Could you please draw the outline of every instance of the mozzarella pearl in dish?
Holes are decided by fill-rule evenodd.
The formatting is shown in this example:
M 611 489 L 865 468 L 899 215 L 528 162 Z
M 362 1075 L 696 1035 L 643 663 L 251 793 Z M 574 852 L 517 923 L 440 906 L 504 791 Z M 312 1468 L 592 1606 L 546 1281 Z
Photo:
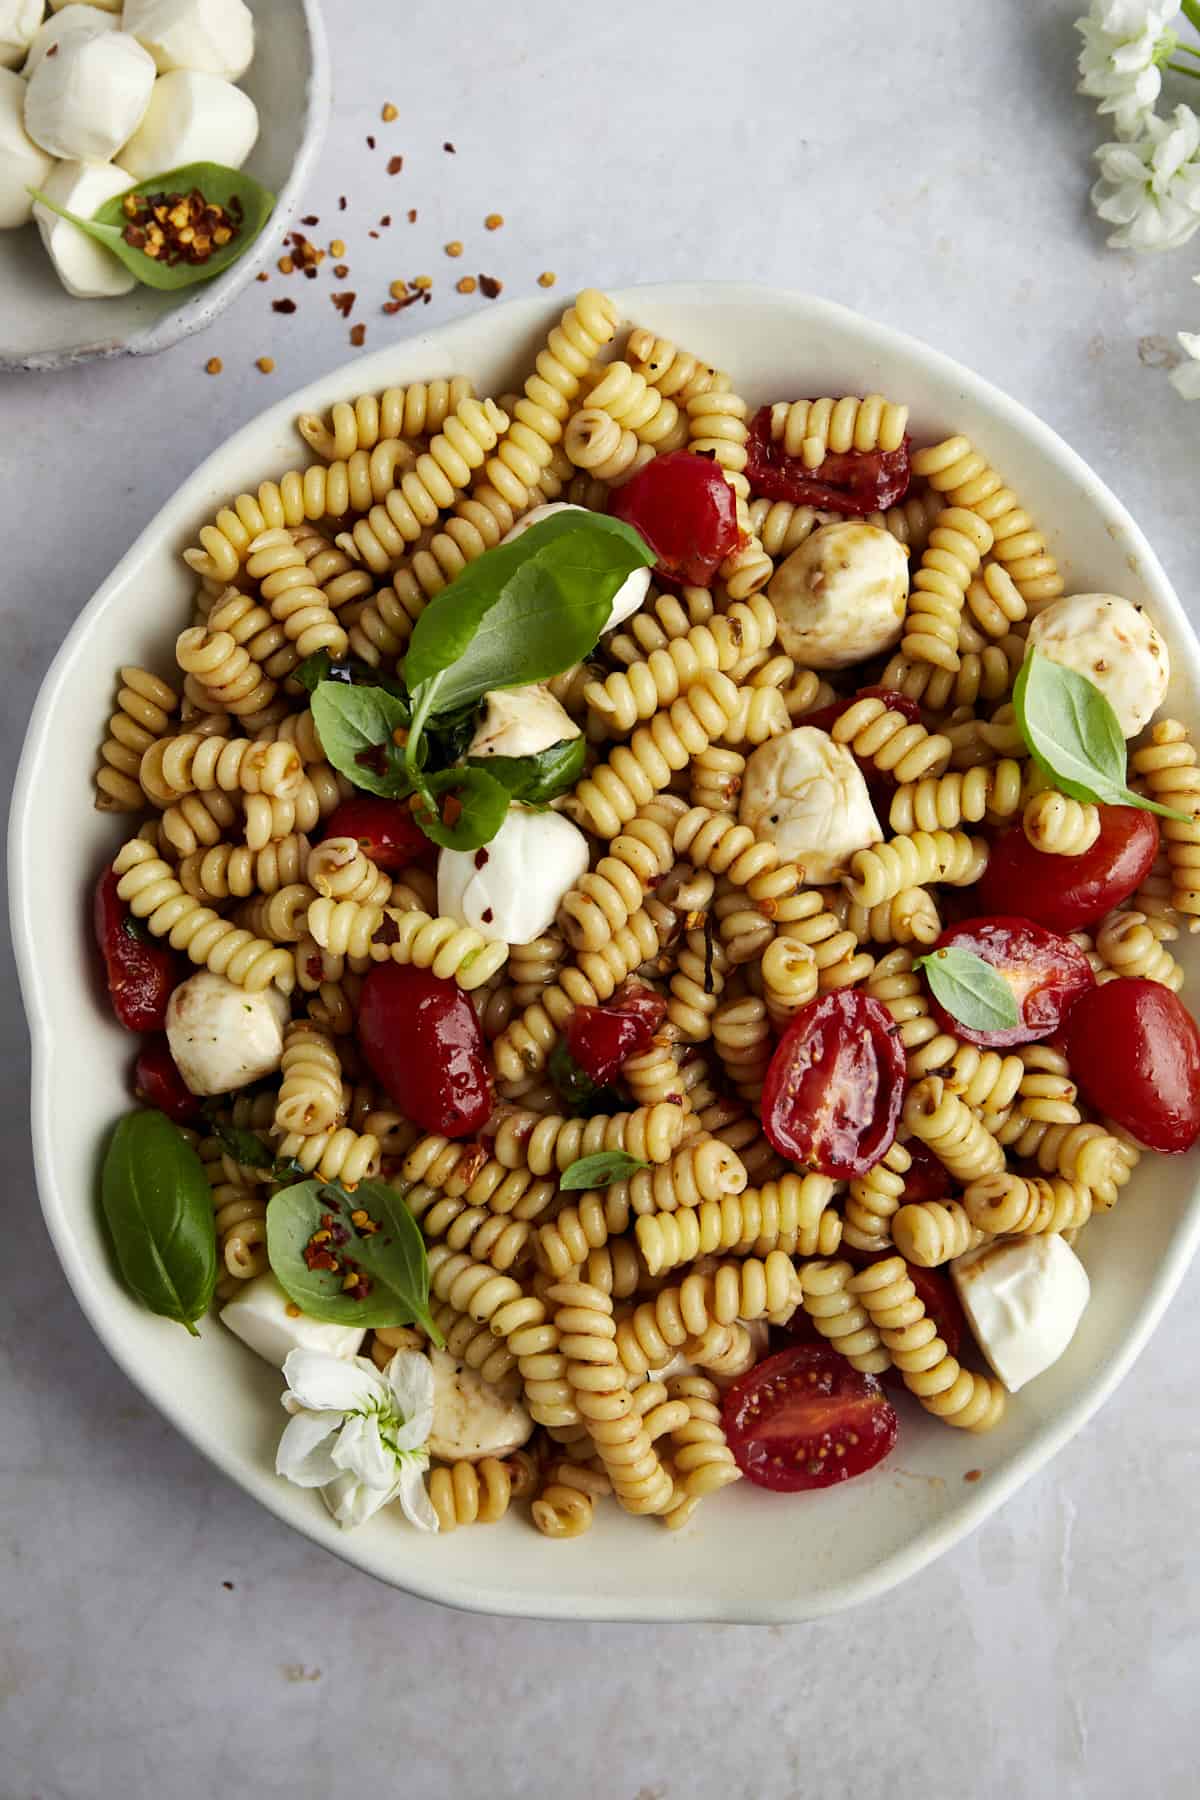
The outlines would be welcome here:
M 216 75 L 177 70 L 156 80 L 144 120 L 122 151 L 122 159 L 138 181 L 162 171 L 204 161 L 222 162 L 227 167 L 240 168 L 257 141 L 259 125 L 257 109 L 248 95 Z
M 119 21 L 114 14 L 91 4 L 73 4 L 57 14 L 51 15 L 39 29 L 31 42 L 22 73 L 27 80 L 48 52 L 67 37 L 79 33 L 90 35 L 115 31 L 119 28 Z
M 15 68 L 22 64 L 41 24 L 43 9 L 42 0 L 0 0 L 0 67 Z
M 631 573 L 613 598 L 608 618 L 602 628 L 602 634 L 612 630 L 639 609 L 644 602 L 650 586 L 651 572 L 649 568 L 639 568 Z M 522 517 L 501 541 L 509 544 L 531 526 L 552 515 L 568 510 L 583 511 L 588 510 L 565 502 L 551 502 L 533 508 Z
M 854 852 L 881 841 L 884 835 L 873 809 L 866 782 L 851 752 L 818 728 L 799 726 L 761 745 L 749 758 L 744 772 L 739 811 L 740 822 L 777 846 L 783 858 L 800 864 L 807 883 L 819 885 L 840 879 Z
M 233 82 L 246 72 L 254 53 L 254 18 L 242 0 L 125 0 L 122 24 L 151 53 L 161 74 L 180 69 L 208 72 Z
M 1082 1263 L 1060 1235 L 1046 1234 L 991 1242 L 955 1260 L 950 1266 L 954 1283 L 976 1341 L 994 1372 L 1009 1391 L 1014 1393 L 1054 1364 L 1068 1347 L 1088 1302 L 1091 1284 Z
M 194 975 L 173 990 L 167 1007 L 166 1030 L 171 1053 L 190 1091 L 201 1096 L 226 1093 L 258 1080 L 280 1068 L 283 1046 L 283 1029 L 291 1014 L 286 998 L 273 987 L 253 994 L 206 970 Z
M 488 938 L 518 945 L 529 944 L 549 928 L 567 891 L 578 882 L 589 866 L 589 844 L 583 832 L 562 814 L 550 811 L 534 811 L 513 804 L 496 836 L 484 848 L 470 851 L 441 850 L 438 861 L 438 912 L 472 927 Z
M 1171 677 L 1167 646 L 1146 613 L 1122 597 L 1105 593 L 1086 593 L 1062 597 L 1048 605 L 1031 623 L 1027 641 L 1052 660 L 1084 676 L 1102 692 L 1114 711 L 1127 739 L 1137 734 L 1162 703 Z
M 820 527 L 778 567 L 766 590 L 777 614 L 781 648 L 807 668 L 839 669 L 892 649 L 901 637 L 909 586 L 908 558 L 902 545 L 888 531 L 853 520 Z
M 36 143 L 58 158 L 108 163 L 139 127 L 149 104 L 156 73 L 153 59 L 132 36 L 118 31 L 109 33 L 71 33 L 60 43 L 56 55 L 42 59 L 28 82 L 25 103 L 25 126 Z
M 515 1396 L 520 1390 L 519 1377 L 509 1387 L 486 1382 L 480 1374 L 443 1351 L 430 1349 L 434 1381 L 433 1421 L 427 1447 L 431 1456 L 446 1461 L 468 1460 L 476 1461 L 486 1457 L 503 1457 L 522 1447 L 533 1433 L 533 1419 Z
M 268 1272 L 245 1281 L 234 1296 L 220 1310 L 221 1321 L 254 1352 L 279 1369 L 293 1349 L 311 1349 L 342 1358 L 352 1357 L 358 1350 L 366 1333 L 363 1327 L 325 1323 L 297 1312 L 273 1274 Z
M 44 246 L 64 287 L 72 295 L 83 299 L 122 295 L 137 286 L 135 277 L 110 250 L 39 201 L 33 209 Z M 90 217 L 106 201 L 130 188 L 133 178 L 127 171 L 113 164 L 64 161 L 55 165 L 41 187 L 52 202 L 82 217 Z
M 581 735 L 580 729 L 563 707 L 542 684 L 531 685 L 488 692 L 484 697 L 485 711 L 468 748 L 468 757 L 524 757 L 534 755 Z
M 32 140 L 26 131 L 23 117 L 26 85 L 21 76 L 5 68 L 0 68 L 0 229 L 14 229 L 26 224 L 33 216 L 33 202 L 28 187 L 44 187 L 53 167 L 53 159 Z

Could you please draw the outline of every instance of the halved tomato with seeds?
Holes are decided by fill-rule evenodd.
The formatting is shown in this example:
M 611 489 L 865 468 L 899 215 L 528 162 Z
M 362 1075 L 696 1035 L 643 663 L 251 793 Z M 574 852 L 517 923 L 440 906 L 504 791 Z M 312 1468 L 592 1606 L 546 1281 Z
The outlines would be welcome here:
M 878 1464 L 894 1448 L 898 1417 L 877 1379 L 857 1371 L 828 1345 L 798 1344 L 765 1359 L 731 1385 L 723 1400 L 723 1423 L 729 1446 L 742 1473 L 755 1484 L 783 1493 L 822 1488 L 854 1478 Z

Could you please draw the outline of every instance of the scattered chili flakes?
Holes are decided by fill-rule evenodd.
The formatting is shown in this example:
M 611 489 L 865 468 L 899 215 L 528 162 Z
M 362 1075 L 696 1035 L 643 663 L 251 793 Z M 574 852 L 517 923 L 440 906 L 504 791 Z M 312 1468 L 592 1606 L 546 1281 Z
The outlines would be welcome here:
M 452 154 L 456 154 L 455 145 L 447 140 L 443 145 L 444 152 Z
M 428 275 L 422 274 L 413 278 L 412 283 L 412 287 L 419 291 L 423 291 L 431 289 L 433 284 L 432 278 Z
M 392 223 L 392 216 L 389 214 L 383 214 L 378 221 L 380 228 L 389 228 Z
M 402 155 L 394 155 L 389 160 L 387 164 L 387 172 L 390 177 L 402 172 L 404 160 Z
M 231 196 L 227 207 L 207 200 L 197 187 L 186 192 L 130 193 L 123 198 L 122 211 L 127 221 L 121 235 L 126 243 L 169 268 L 182 263 L 201 265 L 239 236 L 243 221 L 243 207 L 237 195 Z
M 261 283 L 266 283 L 269 279 L 269 272 L 264 270 L 259 272 L 256 277 L 256 280 Z
M 381 109 L 381 117 L 383 121 L 388 123 L 392 122 L 397 118 L 398 114 L 397 108 L 390 102 L 386 102 Z
M 314 227 L 319 224 L 319 215 L 306 215 L 302 217 L 300 223 L 308 227 Z
M 499 296 L 502 291 L 503 285 L 502 281 L 495 277 L 479 274 L 479 287 L 486 298 L 493 299 Z
M 469 275 L 460 278 L 456 285 L 456 291 L 462 294 L 469 294 L 475 292 L 478 285 L 475 277 Z
M 222 1583 L 223 1590 L 234 1591 L 234 1582 L 225 1579 Z M 58 46 L 56 44 L 51 51 L 46 53 L 48 55 L 53 54 L 53 50 L 56 50 Z M 299 1315 L 299 1310 L 297 1307 L 296 1311 Z
M 269 374 L 274 372 L 276 366 L 274 359 L 269 356 L 263 356 L 256 359 L 256 367 L 264 374 Z
M 484 220 L 485 228 L 490 231 L 494 231 L 502 227 L 505 222 L 503 215 L 494 212 L 487 215 Z
M 277 265 L 278 271 L 284 274 L 289 274 L 293 272 L 295 265 L 291 256 L 285 254 L 278 259 Z
M 345 211 L 347 207 L 347 197 L 344 195 L 340 195 L 338 201 L 338 207 L 339 211 Z
M 367 147 L 373 151 L 376 146 L 376 141 L 373 135 L 368 134 L 366 138 Z
M 205 366 L 207 373 L 212 376 L 219 375 L 223 369 L 223 365 L 222 360 L 218 357 L 214 356 L 208 360 Z
M 460 820 L 463 810 L 463 804 L 457 795 L 450 793 L 445 796 L 441 809 L 441 820 L 446 829 L 452 829 Z
M 301 1309 L 292 1302 L 288 1302 L 285 1311 L 288 1317 L 301 1317 Z
M 340 259 L 345 255 L 345 242 L 339 238 L 333 238 L 328 246 L 329 254 L 334 257 Z
M 965 1472 L 963 1479 L 968 1482 L 976 1482 L 982 1478 L 983 1471 L 979 1468 L 974 1468 Z
M 297 310 L 295 301 L 289 298 L 282 298 L 272 302 L 272 310 L 281 314 L 292 314 Z
M 546 270 L 540 273 L 537 279 L 539 286 L 546 288 L 550 288 L 555 285 L 557 278 L 555 272 Z
M 350 272 L 348 264 L 342 262 L 334 265 L 334 276 L 340 280 L 344 280 Z
M 416 207 L 408 210 L 407 217 L 409 223 L 413 224 L 417 222 L 418 214 Z
M 444 249 L 447 256 L 454 258 L 460 257 L 463 253 L 464 246 L 460 240 L 453 240 L 445 244 Z
M 378 239 L 380 234 L 377 230 L 371 229 L 368 233 L 369 237 L 373 239 Z
M 361 323 L 352 326 L 349 336 L 352 347 L 360 347 L 365 343 L 366 329 L 365 324 Z
M 331 294 L 330 298 L 334 306 L 344 318 L 348 318 L 356 300 L 356 291 L 344 291 Z
M 394 299 L 403 299 L 407 297 L 408 291 L 407 283 L 403 280 L 398 278 L 389 283 L 389 295 Z

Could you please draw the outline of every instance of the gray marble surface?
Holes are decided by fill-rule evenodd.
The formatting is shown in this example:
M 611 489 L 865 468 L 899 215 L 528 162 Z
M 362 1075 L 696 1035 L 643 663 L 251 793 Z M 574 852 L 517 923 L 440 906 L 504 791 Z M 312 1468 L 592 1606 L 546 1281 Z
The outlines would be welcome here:
M 1194 1272 L 1119 1395 L 1077 1440 L 974 1538 L 879 1604 L 811 1627 L 640 1629 L 522 1623 L 457 1615 L 379 1587 L 288 1533 L 199 1460 L 112 1368 L 75 1307 L 39 1224 L 27 1143 L 25 1025 L 8 961 L 3 1004 L 6 1253 L 0 1260 L 0 1794 L 7 1800 L 198 1800 L 201 1795 L 578 1795 L 584 1800 L 938 1796 L 992 1800 L 1193 1794 L 1200 1565 L 1192 1552 L 1199 1462 L 1194 1393 L 1200 1341 Z M 452 292 L 461 271 L 494 273 L 515 296 L 552 268 L 564 298 L 582 283 L 737 276 L 812 289 L 941 345 L 1032 406 L 1087 456 L 1145 527 L 1185 599 L 1190 597 L 1200 412 L 1175 399 L 1160 368 L 1175 329 L 1200 322 L 1195 252 L 1138 261 L 1108 253 L 1085 205 L 1094 117 L 1072 90 L 1074 0 L 1040 0 L 719 6 L 703 0 L 573 10 L 534 0 L 506 12 L 475 0 L 415 12 L 385 0 L 327 0 L 336 61 L 335 120 L 308 204 L 317 241 L 343 236 L 369 347 L 403 336 L 417 318 L 378 312 L 390 278 L 429 272 L 437 284 L 422 327 L 487 302 Z M 269 399 L 350 354 L 329 281 L 273 278 L 244 296 L 210 333 L 156 359 L 1 382 L 5 694 L 0 751 L 10 771 L 39 678 L 73 614 L 186 471 Z M 282 318 L 268 304 L 286 290 L 299 310 Z M 455 237 L 468 246 L 457 264 L 440 247 Z

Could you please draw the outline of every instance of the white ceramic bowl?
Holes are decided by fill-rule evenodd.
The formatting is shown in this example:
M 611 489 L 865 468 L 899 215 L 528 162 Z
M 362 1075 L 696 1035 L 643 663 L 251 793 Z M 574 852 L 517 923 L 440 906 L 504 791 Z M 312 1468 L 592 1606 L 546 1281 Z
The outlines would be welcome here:
M 203 464 L 135 543 L 83 612 L 50 669 L 35 709 L 20 769 L 10 832 L 11 915 L 33 1044 L 33 1134 L 43 1212 L 71 1285 L 105 1346 L 134 1382 L 211 1459 L 280 1517 L 356 1565 L 423 1596 L 491 1612 L 600 1619 L 799 1621 L 878 1594 L 921 1567 L 977 1525 L 1079 1429 L 1129 1369 L 1180 1281 L 1200 1234 L 1196 1159 L 1146 1159 L 1112 1216 L 1095 1222 L 1081 1241 L 1094 1299 L 1067 1356 L 1012 1403 L 1003 1428 L 981 1439 L 949 1430 L 906 1407 L 897 1451 L 879 1470 L 841 1489 L 787 1499 L 742 1484 L 705 1505 L 680 1535 L 602 1508 L 592 1533 L 572 1544 L 547 1543 L 520 1518 L 430 1541 L 387 1512 L 359 1531 L 341 1535 L 315 1494 L 287 1485 L 271 1472 L 282 1419 L 279 1376 L 210 1319 L 199 1344 L 130 1301 L 113 1277 L 99 1227 L 94 1188 L 100 1149 L 111 1123 L 128 1105 L 129 1044 L 101 998 L 85 914 L 94 874 L 118 843 L 119 822 L 92 810 L 91 776 L 117 664 L 147 660 L 166 666 L 192 590 L 177 554 L 221 500 L 298 462 L 294 413 L 389 384 L 466 369 L 485 393 L 512 388 L 562 304 L 535 299 L 488 311 L 352 363 L 264 413 Z M 616 296 L 624 313 L 727 367 L 748 401 L 876 389 L 910 402 L 918 442 L 963 430 L 994 460 L 1050 534 L 1070 589 L 1112 589 L 1148 604 L 1168 639 L 1175 671 L 1168 705 L 1193 725 L 1200 721 L 1200 658 L 1179 603 L 1137 526 L 1081 459 L 1026 410 L 941 354 L 826 302 L 748 285 L 641 288 Z M 1181 954 L 1194 965 L 1196 939 L 1185 940 Z
M 36 225 L 0 232 L 0 371 L 48 371 L 103 357 L 157 352 L 210 325 L 276 252 L 319 155 L 330 106 L 329 58 L 319 0 L 247 0 L 256 22 L 256 48 L 252 66 L 240 83 L 258 107 L 261 133 L 245 169 L 278 197 L 270 220 L 246 253 L 215 279 L 177 292 L 161 292 L 139 285 L 129 294 L 106 300 L 76 299 L 64 290 L 44 250 Z

